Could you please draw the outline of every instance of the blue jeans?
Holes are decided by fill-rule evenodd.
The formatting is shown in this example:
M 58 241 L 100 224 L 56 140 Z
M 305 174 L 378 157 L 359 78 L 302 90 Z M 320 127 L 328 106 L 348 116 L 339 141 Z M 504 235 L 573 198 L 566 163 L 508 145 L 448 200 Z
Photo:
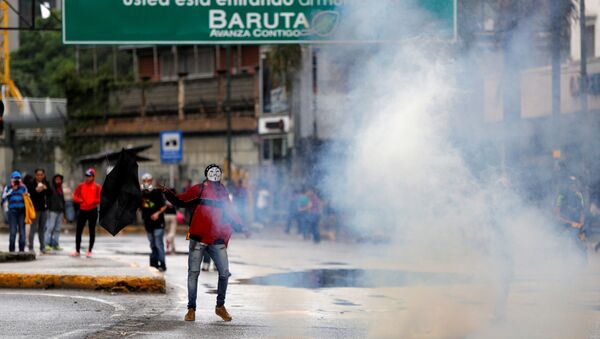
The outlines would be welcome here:
M 59 239 L 61 228 L 61 224 L 63 212 L 57 212 L 49 211 L 48 218 L 46 223 L 45 232 L 45 244 L 52 247 L 59 247 Z
M 203 254 L 207 253 L 213 261 L 219 273 L 217 292 L 217 306 L 223 306 L 225 302 L 226 293 L 228 282 L 230 276 L 227 252 L 227 247 L 223 244 L 208 245 L 194 240 L 190 240 L 188 262 L 188 308 L 196 309 L 196 305 L 198 282 L 198 278 L 200 273 Z
M 29 236 L 29 247 L 30 251 L 33 251 L 34 247 L 35 233 L 38 232 L 38 238 L 40 246 L 40 251 L 45 251 L 45 245 L 44 241 L 45 233 L 45 226 L 46 226 L 48 211 L 36 211 L 36 218 L 32 220 Z
M 25 209 L 20 209 L 16 210 L 11 208 L 8 212 L 8 219 L 10 232 L 9 239 L 9 251 L 14 253 L 15 249 L 16 234 L 18 230 L 19 236 L 19 251 L 23 252 L 25 248 L 25 236 L 26 238 L 25 229 L 25 225 L 24 221 L 25 215 Z
M 164 239 L 164 228 L 158 228 L 154 230 L 147 232 L 147 236 L 149 241 L 151 250 L 150 259 L 150 266 L 158 268 L 166 268 L 165 258 Z

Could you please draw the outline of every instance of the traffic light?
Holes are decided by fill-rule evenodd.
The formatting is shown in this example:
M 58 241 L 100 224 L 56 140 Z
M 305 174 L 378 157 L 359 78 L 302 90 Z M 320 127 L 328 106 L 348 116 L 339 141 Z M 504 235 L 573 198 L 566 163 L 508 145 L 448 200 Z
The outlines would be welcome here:
M 285 131 L 285 124 L 283 119 L 282 119 L 278 121 L 268 122 L 266 122 L 266 127 L 269 129 L 277 129 L 283 131 L 281 132 Z

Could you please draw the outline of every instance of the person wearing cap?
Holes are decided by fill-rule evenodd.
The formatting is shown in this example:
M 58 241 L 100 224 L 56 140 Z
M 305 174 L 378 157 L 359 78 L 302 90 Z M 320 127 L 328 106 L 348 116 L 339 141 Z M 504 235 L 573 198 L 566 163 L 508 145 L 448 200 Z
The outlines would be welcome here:
M 95 182 L 96 172 L 92 167 L 85 171 L 85 181 L 78 185 L 73 194 L 73 201 L 80 204 L 79 213 L 77 217 L 76 238 L 76 249 L 72 252 L 71 256 L 76 257 L 80 256 L 80 251 L 82 234 L 86 223 L 88 223 L 89 231 L 89 246 L 87 250 L 86 257 L 91 257 L 95 239 L 95 229 L 98 218 L 98 208 L 101 198 L 101 186 Z
M 184 193 L 177 194 L 163 187 L 166 198 L 173 204 L 180 207 L 194 206 L 188 233 L 189 237 L 188 276 L 188 311 L 184 318 L 185 321 L 195 321 L 198 278 L 200 273 L 203 254 L 208 254 L 213 260 L 218 271 L 217 299 L 215 313 L 225 321 L 233 320 L 225 308 L 225 300 L 228 282 L 230 276 L 227 249 L 232 232 L 232 226 L 242 225 L 241 220 L 235 211 L 227 190 L 221 182 L 222 170 L 216 165 L 212 164 L 207 167 L 204 172 L 206 179 L 200 184 L 193 186 Z
M 25 202 L 24 197 L 28 192 L 26 187 L 21 180 L 21 173 L 18 171 L 14 171 L 11 175 L 11 184 L 6 186 L 2 195 L 2 204 L 6 201 L 8 202 L 8 219 L 10 235 L 9 236 L 9 251 L 14 252 L 15 250 L 16 234 L 19 233 L 19 251 L 23 252 L 25 248 Z
M 141 206 L 142 216 L 150 245 L 151 250 L 150 259 L 150 266 L 157 268 L 161 272 L 166 271 L 164 240 L 164 234 L 165 222 L 164 213 L 167 208 L 164 196 L 161 191 L 153 188 L 153 178 L 151 174 L 145 173 L 142 177 L 142 183 L 141 187 L 142 193 L 142 202 Z

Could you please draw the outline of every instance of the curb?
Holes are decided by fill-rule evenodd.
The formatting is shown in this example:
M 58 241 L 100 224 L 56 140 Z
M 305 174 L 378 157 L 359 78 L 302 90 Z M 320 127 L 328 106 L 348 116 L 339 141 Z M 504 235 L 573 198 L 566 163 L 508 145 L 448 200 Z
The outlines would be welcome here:
M 0 263 L 9 262 L 15 262 L 32 261 L 36 259 L 36 257 L 34 253 L 27 253 L 5 252 L 0 252 Z
M 124 276 L 97 276 L 75 275 L 47 274 L 11 273 L 0 273 L 0 288 L 35 289 L 49 289 L 53 288 L 62 289 L 69 289 L 100 290 L 114 292 L 131 292 L 166 293 L 166 283 L 164 277 L 146 277 Z

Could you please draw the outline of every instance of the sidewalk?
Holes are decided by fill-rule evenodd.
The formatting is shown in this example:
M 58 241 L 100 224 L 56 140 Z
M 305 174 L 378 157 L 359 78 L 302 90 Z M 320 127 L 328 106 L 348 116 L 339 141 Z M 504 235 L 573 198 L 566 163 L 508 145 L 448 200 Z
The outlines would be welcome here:
M 106 252 L 94 253 L 93 258 L 86 258 L 84 254 L 80 257 L 70 257 L 68 250 L 49 254 L 38 254 L 35 261 L 21 262 L 12 262 L 0 263 L 0 288 L 78 289 L 97 290 L 102 290 L 114 292 L 134 292 L 165 293 L 166 287 L 164 276 L 156 270 L 146 267 L 140 267 L 135 263 Z M 0 237 L 0 248 L 8 248 L 5 237 Z

